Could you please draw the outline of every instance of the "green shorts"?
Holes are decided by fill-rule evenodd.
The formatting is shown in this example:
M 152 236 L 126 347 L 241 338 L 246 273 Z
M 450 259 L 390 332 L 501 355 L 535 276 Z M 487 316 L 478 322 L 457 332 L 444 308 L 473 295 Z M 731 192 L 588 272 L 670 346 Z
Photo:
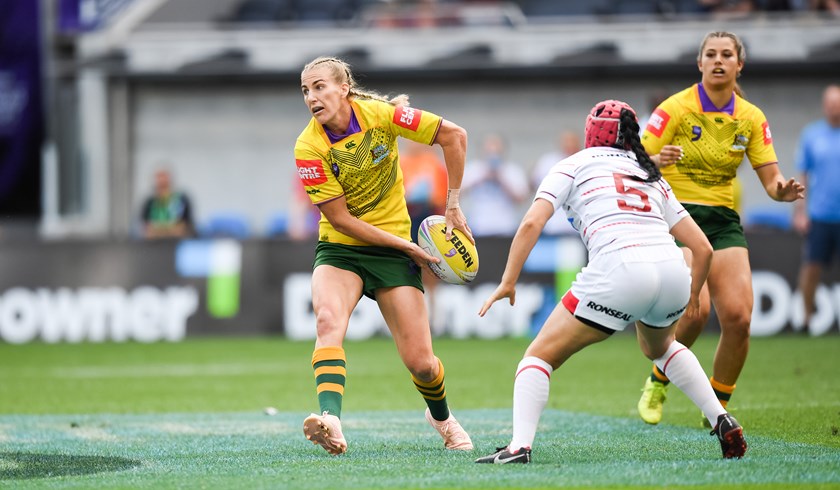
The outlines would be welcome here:
M 317 243 L 313 268 L 322 265 L 328 265 L 352 272 L 358 275 L 363 280 L 363 295 L 375 300 L 375 290 L 382 287 L 413 286 L 424 292 L 420 267 L 404 253 L 393 248 L 373 246 L 356 246 L 324 242 Z
M 690 204 L 684 204 L 685 208 L 702 230 L 715 250 L 719 250 L 732 247 L 739 247 L 748 248 L 743 228 L 740 221 L 740 217 L 737 212 L 729 208 L 720 206 L 709 206 Z M 685 246 L 681 242 L 677 241 L 678 246 Z

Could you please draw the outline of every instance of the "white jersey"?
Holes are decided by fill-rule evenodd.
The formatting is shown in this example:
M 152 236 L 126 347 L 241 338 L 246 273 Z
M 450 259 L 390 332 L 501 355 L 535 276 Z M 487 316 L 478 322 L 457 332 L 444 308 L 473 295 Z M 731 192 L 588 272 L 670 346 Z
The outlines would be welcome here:
M 593 147 L 581 151 L 555 164 L 541 182 L 534 199 L 544 199 L 553 204 L 555 211 L 562 208 L 589 251 L 590 259 L 597 255 L 630 247 L 649 246 L 674 243 L 674 238 L 669 232 L 671 228 L 689 214 L 675 197 L 668 183 L 662 179 L 651 183 L 643 182 L 648 173 L 639 166 L 634 153 L 609 147 Z

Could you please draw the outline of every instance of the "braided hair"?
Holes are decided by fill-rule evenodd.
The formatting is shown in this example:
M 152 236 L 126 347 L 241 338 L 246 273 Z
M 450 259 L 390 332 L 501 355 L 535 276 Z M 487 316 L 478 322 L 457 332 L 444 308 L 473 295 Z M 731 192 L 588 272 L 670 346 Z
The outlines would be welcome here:
M 648 174 L 648 178 L 644 179 L 645 182 L 654 182 L 659 180 L 662 176 L 661 172 L 651 159 L 642 144 L 639 133 L 640 129 L 634 113 L 630 110 L 622 108 L 620 112 L 619 121 L 619 133 L 617 142 L 615 146 L 633 151 L 639 164 Z

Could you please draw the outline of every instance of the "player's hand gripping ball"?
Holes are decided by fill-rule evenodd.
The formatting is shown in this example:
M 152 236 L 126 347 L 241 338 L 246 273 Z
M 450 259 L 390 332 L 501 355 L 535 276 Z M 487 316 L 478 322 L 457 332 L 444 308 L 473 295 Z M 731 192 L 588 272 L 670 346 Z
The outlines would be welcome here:
M 450 284 L 463 285 L 472 282 L 477 274 L 479 263 L 477 248 L 458 230 L 453 230 L 451 240 L 446 241 L 446 225 L 444 216 L 432 215 L 422 221 L 418 233 L 418 245 L 431 255 L 440 259 L 439 263 L 427 263 L 434 274 L 443 281 Z

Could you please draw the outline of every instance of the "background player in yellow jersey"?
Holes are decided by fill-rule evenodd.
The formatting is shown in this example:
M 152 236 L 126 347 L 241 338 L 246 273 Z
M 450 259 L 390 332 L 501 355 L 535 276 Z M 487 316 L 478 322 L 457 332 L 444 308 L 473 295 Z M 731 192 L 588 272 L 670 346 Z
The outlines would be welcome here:
M 305 419 L 303 428 L 306 438 L 333 454 L 343 454 L 348 448 L 339 423 L 346 375 L 346 357 L 342 346 L 352 312 L 363 294 L 376 301 L 392 334 L 400 356 L 427 405 L 426 418 L 441 435 L 447 449 L 472 450 L 472 441 L 448 409 L 442 364 L 433 352 L 430 328 L 421 279 L 421 267 L 430 261 L 438 262 L 410 239 L 410 223 L 398 153 L 397 136 L 428 144 L 441 145 L 448 175 L 448 193 L 445 213 L 448 239 L 453 228 L 463 231 L 470 241 L 475 242 L 458 203 L 465 162 L 467 139 L 466 130 L 434 114 L 408 107 L 408 96 L 402 94 L 389 101 L 376 93 L 363 91 L 355 81 L 349 66 L 340 59 L 319 57 L 306 65 L 300 75 L 303 98 L 313 117 L 298 138 L 294 150 L 299 176 L 308 195 L 321 212 L 312 283 L 312 291 L 317 337 L 312 360 L 320 409 Z
M 780 171 L 767 119 L 759 108 L 742 98 L 737 81 L 745 62 L 745 48 L 735 33 L 711 32 L 702 40 L 697 60 L 701 82 L 673 95 L 660 104 L 649 119 L 642 140 L 647 151 L 662 168 L 663 177 L 669 182 L 678 198 L 708 237 L 714 248 L 711 270 L 701 295 L 701 316 L 681 317 L 677 330 L 677 340 L 690 347 L 702 331 L 713 303 L 720 323 L 721 334 L 714 361 L 711 382 L 722 405 L 726 407 L 747 357 L 753 298 L 747 243 L 735 208 L 733 182 L 740 164 L 746 156 L 769 196 L 774 200 L 791 202 L 804 197 L 804 186 L 793 179 L 786 180 Z M 638 404 L 639 414 L 646 423 L 655 424 L 660 422 L 668 379 L 655 365 Z M 683 248 L 689 262 L 691 253 Z

